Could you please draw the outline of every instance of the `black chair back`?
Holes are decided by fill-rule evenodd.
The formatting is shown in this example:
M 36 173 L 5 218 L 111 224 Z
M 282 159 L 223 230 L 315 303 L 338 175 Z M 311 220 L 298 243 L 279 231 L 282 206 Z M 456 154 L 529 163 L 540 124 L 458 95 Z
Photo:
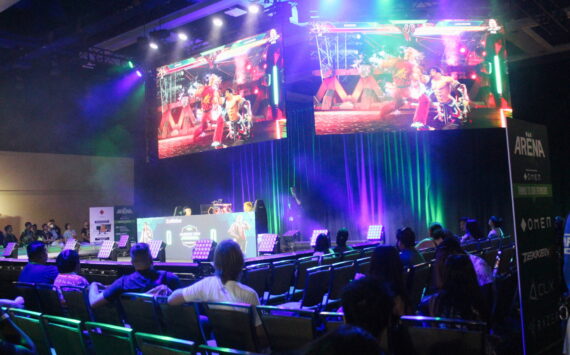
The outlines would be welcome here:
M 94 308 L 91 308 L 91 313 L 93 318 L 95 322 L 120 326 L 124 326 L 124 324 L 120 302 L 112 302 L 112 303 Z
M 317 266 L 319 261 L 318 257 L 314 257 L 310 256 L 312 257 L 307 257 L 298 259 L 298 261 L 295 276 L 295 281 L 294 285 L 296 290 L 302 290 L 305 286 L 305 282 L 307 274 L 307 269 Z
M 291 310 L 286 310 L 275 307 L 259 306 L 256 309 L 261 319 L 270 344 L 271 352 L 283 352 L 297 350 L 302 348 L 315 339 L 316 335 L 315 326 L 315 317 L 316 313 L 313 311 Z
M 15 323 L 22 331 L 28 335 L 33 342 L 36 348 L 36 353 L 42 355 L 52 355 L 51 346 L 41 319 L 41 313 L 20 309 L 9 309 L 12 314 L 12 318 Z
M 340 254 L 332 254 L 330 255 L 325 255 L 321 260 L 320 264 L 323 265 L 331 265 L 335 263 L 340 262 L 342 259 L 342 255 Z
M 365 257 L 356 260 L 356 272 L 361 274 L 368 275 L 370 268 L 371 262 L 371 258 L 369 257 Z
M 497 249 L 490 248 L 485 250 L 482 256 L 482 257 L 489 266 L 493 269 L 497 266 L 498 268 L 497 259 L 497 258 L 499 250 Z
M 413 347 L 417 355 L 435 355 L 454 354 L 482 355 L 485 353 L 484 340 L 486 329 L 486 324 L 481 322 L 477 322 L 454 319 L 435 318 L 416 316 L 403 316 L 400 320 L 406 329 Z
M 261 302 L 263 299 L 264 301 L 265 293 L 271 274 L 271 265 L 267 263 L 262 264 L 257 264 L 248 266 L 244 269 L 241 282 L 255 290 Z
M 505 274 L 510 272 L 511 266 L 514 262 L 515 254 L 515 247 L 509 247 L 502 250 L 501 251 L 498 257 L 499 257 L 497 272 L 500 275 Z
M 424 295 L 425 291 L 428 286 L 431 270 L 431 264 L 426 262 L 427 263 L 417 264 L 412 267 L 410 276 L 411 280 L 410 285 L 408 291 L 408 295 L 410 304 L 414 310 L 416 309 Z
M 61 286 L 60 290 L 65 302 L 67 309 L 68 316 L 71 318 L 80 320 L 84 322 L 93 320 L 91 315 L 90 308 L 88 300 L 88 288 L 86 287 L 84 288 L 72 286 Z
M 330 286 L 331 271 L 331 267 L 327 265 L 314 267 L 307 270 L 307 277 L 302 299 L 301 300 L 300 308 L 315 308 L 320 309 L 325 295 L 329 290 Z
M 248 305 L 228 303 L 205 303 L 204 306 L 215 337 L 217 346 L 226 347 L 247 351 L 259 351 L 257 336 L 254 327 L 254 315 L 252 306 Z
M 35 284 L 31 283 L 18 282 L 14 282 L 14 284 L 18 294 L 24 298 L 25 304 L 25 309 L 29 310 L 42 313 L 43 311 L 39 297 L 39 296 L 35 287 Z
M 159 316 L 156 311 L 156 304 L 152 295 L 138 293 L 123 293 L 120 298 L 121 305 L 125 315 L 125 320 L 135 332 L 139 332 L 155 334 L 161 334 L 162 330 Z
M 272 265 L 272 270 L 271 279 L 269 287 L 269 298 L 283 295 L 287 299 L 294 279 L 294 275 L 296 266 L 295 261 L 289 260 L 284 261 L 274 262 Z
M 63 307 L 62 309 L 60 294 L 57 288 L 50 284 L 36 284 L 36 288 L 39 298 L 44 315 L 45 314 L 57 316 L 64 316 Z
M 432 261 L 434 259 L 436 251 L 434 250 L 436 249 L 429 249 L 422 251 L 422 255 L 425 261 L 428 262 Z
M 206 341 L 200 321 L 200 317 L 196 303 L 190 303 L 177 306 L 172 306 L 167 304 L 166 299 L 157 299 L 164 326 L 163 329 L 163 334 L 172 337 L 192 341 L 197 344 L 205 344 Z
M 332 271 L 331 284 L 327 301 L 327 305 L 332 304 L 339 303 L 343 289 L 348 283 L 354 279 L 356 271 L 354 262 L 350 261 L 346 261 L 344 262 L 336 263 L 332 265 Z

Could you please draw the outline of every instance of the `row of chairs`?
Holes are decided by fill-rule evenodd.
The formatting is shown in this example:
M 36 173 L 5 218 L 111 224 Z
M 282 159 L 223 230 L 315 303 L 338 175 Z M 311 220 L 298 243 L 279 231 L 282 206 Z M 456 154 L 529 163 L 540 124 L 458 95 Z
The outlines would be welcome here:
M 367 274 L 370 266 L 370 257 L 357 258 L 369 253 L 354 252 L 337 255 L 332 255 L 321 258 L 313 256 L 292 260 L 252 265 L 245 268 L 243 273 L 241 282 L 255 290 L 259 297 L 262 304 L 274 305 L 292 301 L 298 301 L 306 296 L 304 291 L 310 286 L 309 292 L 313 290 L 315 286 L 308 278 L 315 279 L 319 273 L 320 285 L 318 293 L 325 292 L 333 295 L 332 299 L 337 299 L 341 290 L 349 281 L 353 279 L 355 272 Z M 314 304 L 311 300 L 310 306 L 321 305 L 320 301 Z M 329 290 L 330 286 L 334 289 Z
M 144 342 L 175 343 L 186 347 L 187 352 L 196 347 L 213 343 L 205 335 L 210 327 L 215 339 L 215 345 L 245 351 L 260 352 L 269 345 L 272 351 L 288 351 L 301 348 L 315 339 L 324 332 L 333 330 L 344 323 L 343 314 L 300 310 L 285 310 L 270 306 L 254 306 L 226 303 L 190 303 L 172 309 L 178 311 L 177 324 L 169 324 L 168 331 L 148 332 L 154 329 L 147 326 L 154 321 L 152 315 L 144 314 L 148 319 L 143 321 L 142 316 L 133 320 L 130 328 L 120 326 L 49 315 L 27 310 L 15 309 L 10 310 L 16 324 L 32 338 L 39 354 L 50 354 L 53 347 L 57 354 L 85 354 L 90 346 L 98 353 L 104 354 L 109 353 L 134 354 L 137 347 L 144 353 L 151 353 L 144 350 Z M 269 344 L 264 344 L 256 330 L 256 319 L 260 319 Z M 203 308 L 208 316 L 207 327 L 198 314 L 198 308 Z M 146 295 L 139 295 L 142 299 L 146 299 Z
M 255 353 L 246 351 L 253 349 L 259 353 L 262 349 L 256 337 L 254 311 L 261 317 L 271 351 L 276 352 L 286 352 L 302 349 L 321 334 L 318 330 L 319 323 L 324 326 L 322 330 L 330 332 L 344 323 L 342 314 L 334 313 L 303 311 L 289 312 L 275 307 L 263 306 L 254 307 L 235 304 L 205 304 L 216 339 L 216 346 L 210 346 L 189 340 L 154 334 L 143 333 L 134 329 L 93 322 L 83 322 L 74 319 L 45 315 L 35 312 L 20 310 L 11 310 L 13 319 L 33 340 L 40 355 L 52 354 L 52 348 L 58 355 L 77 354 L 107 354 L 111 353 L 134 354 L 228 354 L 244 355 Z M 407 334 L 413 353 L 420 355 L 437 353 L 462 354 L 483 354 L 486 324 L 481 322 L 416 316 L 404 316 L 400 319 L 404 330 Z M 245 350 L 232 350 L 228 347 Z

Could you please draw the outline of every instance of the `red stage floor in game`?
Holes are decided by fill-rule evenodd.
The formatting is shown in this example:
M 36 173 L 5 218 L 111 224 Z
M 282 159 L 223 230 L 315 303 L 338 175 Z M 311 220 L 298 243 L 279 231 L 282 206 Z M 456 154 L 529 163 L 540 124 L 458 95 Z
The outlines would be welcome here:
M 394 113 L 382 118 L 379 111 L 315 111 L 315 129 L 317 135 L 334 134 L 368 133 L 373 132 L 409 129 L 412 122 L 413 112 L 400 114 Z
M 205 131 L 205 135 L 194 140 L 192 135 L 182 136 L 159 140 L 158 145 L 158 154 L 160 159 L 165 158 L 211 150 L 216 149 L 212 146 L 212 141 L 214 130 L 211 128 Z M 277 135 L 277 121 L 263 121 L 254 123 L 252 130 L 252 137 L 246 141 L 240 140 L 234 142 L 228 138 L 224 138 L 223 143 L 224 147 L 229 147 L 282 138 Z M 227 127 L 224 132 L 224 137 L 228 134 Z

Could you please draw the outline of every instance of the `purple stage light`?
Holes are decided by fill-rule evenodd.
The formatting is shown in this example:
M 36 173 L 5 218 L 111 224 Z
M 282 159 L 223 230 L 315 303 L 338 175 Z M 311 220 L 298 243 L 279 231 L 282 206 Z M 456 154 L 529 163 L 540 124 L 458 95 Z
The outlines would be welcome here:
M 260 11 L 260 7 L 258 5 L 252 4 L 248 6 L 248 9 L 249 13 L 254 14 L 258 14 Z
M 192 252 L 192 258 L 194 262 L 199 261 L 208 261 L 212 260 L 214 250 L 216 246 L 216 242 L 208 239 L 197 240 L 194 248 Z
M 383 240 L 384 228 L 382 225 L 370 225 L 367 234 L 367 240 L 372 241 L 381 241 Z
M 261 253 L 273 253 L 275 248 L 275 244 L 277 243 L 278 234 L 259 234 L 258 237 L 258 252 Z
M 313 230 L 310 243 L 310 246 L 313 247 L 316 245 L 316 240 L 319 235 L 322 234 L 328 235 L 329 231 L 326 229 L 316 229 L 318 230 Z

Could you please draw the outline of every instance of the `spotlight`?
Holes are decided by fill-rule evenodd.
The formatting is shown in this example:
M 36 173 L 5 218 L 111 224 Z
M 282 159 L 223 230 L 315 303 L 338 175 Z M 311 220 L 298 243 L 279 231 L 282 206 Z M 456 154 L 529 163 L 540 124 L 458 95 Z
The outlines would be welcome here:
M 246 67 L 246 71 L 247 69 L 248 71 L 252 69 L 251 63 L 250 65 L 249 63 Z
M 248 9 L 249 13 L 254 14 L 258 14 L 260 11 L 260 7 L 258 5 L 252 4 L 248 6 Z
M 159 48 L 157 44 L 158 43 L 153 42 L 149 42 L 149 47 L 154 50 L 157 50 Z
M 178 38 L 183 41 L 184 41 L 188 40 L 188 36 L 184 33 L 183 32 L 179 32 L 178 34 Z
M 213 25 L 216 27 L 222 27 L 223 25 L 223 21 L 219 18 L 214 18 L 212 21 Z
M 482 54 L 483 57 L 486 57 L 487 56 L 487 52 L 485 51 L 483 51 Z
M 369 225 L 369 226 L 367 234 L 367 240 L 372 241 L 384 242 L 385 240 L 385 231 L 383 226 L 381 225 Z
M 137 76 L 142 77 L 142 72 L 140 70 L 136 70 L 136 72 Z
M 467 49 L 465 47 L 461 47 L 459 51 L 461 52 L 459 53 L 466 53 Z
M 470 77 L 472 80 L 476 80 L 477 79 L 477 75 L 474 73 L 473 74 L 472 73 Z
M 134 68 L 134 64 L 133 62 L 129 60 L 127 63 L 127 64 L 130 69 L 133 69 Z

